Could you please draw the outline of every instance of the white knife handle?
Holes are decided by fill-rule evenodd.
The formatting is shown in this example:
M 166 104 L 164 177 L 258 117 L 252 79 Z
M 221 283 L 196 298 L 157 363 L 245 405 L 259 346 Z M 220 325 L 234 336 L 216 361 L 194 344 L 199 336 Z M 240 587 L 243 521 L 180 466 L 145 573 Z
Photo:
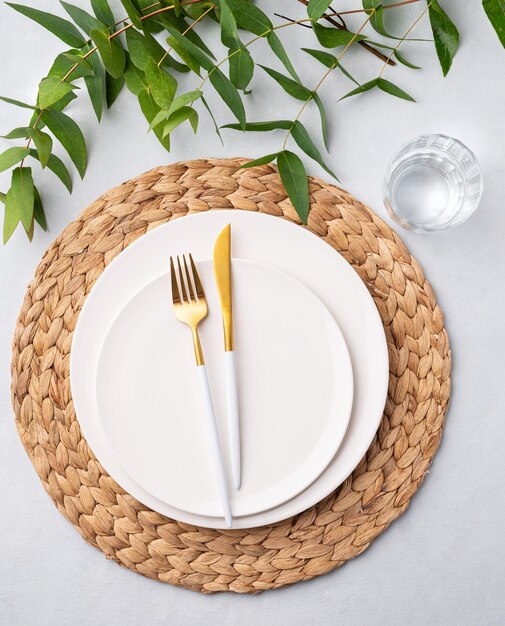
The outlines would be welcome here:
M 218 428 L 211 397 L 209 384 L 205 366 L 200 364 L 197 368 L 201 385 L 203 401 L 207 427 L 207 432 L 218 486 L 219 494 L 223 510 L 225 521 L 228 528 L 232 528 L 232 517 L 228 493 L 226 475 L 223 458 L 221 451 L 219 440 Z
M 232 472 L 234 486 L 236 490 L 240 489 L 241 481 L 241 459 L 240 430 L 238 404 L 237 385 L 234 351 L 225 351 L 225 358 L 226 379 L 227 397 L 227 407 L 229 438 L 229 443 Z

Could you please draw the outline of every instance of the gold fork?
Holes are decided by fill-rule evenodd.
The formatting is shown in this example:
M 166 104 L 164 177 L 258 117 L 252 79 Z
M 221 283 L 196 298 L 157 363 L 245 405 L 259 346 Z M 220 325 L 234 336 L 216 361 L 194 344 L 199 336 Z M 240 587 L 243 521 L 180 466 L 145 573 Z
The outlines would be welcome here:
M 227 527 L 232 528 L 232 517 L 228 493 L 226 474 L 219 439 L 218 427 L 213 407 L 203 353 L 198 333 L 198 324 L 207 316 L 208 310 L 207 303 L 201 281 L 191 254 L 189 258 L 190 265 L 189 269 L 184 254 L 182 265 L 179 256 L 176 260 L 177 276 L 174 260 L 170 257 L 171 280 L 173 305 L 176 318 L 190 327 L 192 334 L 196 364 L 201 386 L 209 439 L 223 512 Z

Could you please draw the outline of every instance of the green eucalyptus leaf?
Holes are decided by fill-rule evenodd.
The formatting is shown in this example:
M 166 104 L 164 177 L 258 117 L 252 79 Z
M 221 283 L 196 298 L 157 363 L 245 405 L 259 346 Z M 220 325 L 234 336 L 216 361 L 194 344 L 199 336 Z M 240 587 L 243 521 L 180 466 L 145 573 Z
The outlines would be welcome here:
M 115 23 L 115 19 L 112 11 L 109 5 L 108 0 L 91 0 L 91 4 L 93 11 L 95 15 L 99 21 L 105 24 L 109 27 L 114 27 Z
M 52 14 L 30 7 L 18 4 L 10 3 L 5 3 L 20 13 L 31 19 L 48 30 L 70 46 L 80 48 L 84 46 L 86 42 L 79 31 L 72 23 L 67 20 Z
M 387 93 L 402 99 L 415 102 L 414 98 L 393 83 L 382 78 L 379 78 L 377 82 L 378 88 Z
M 150 125 L 154 117 L 159 113 L 160 109 L 150 93 L 146 89 L 138 93 L 138 98 L 141 109 Z M 162 131 L 158 128 L 154 128 L 153 131 L 160 142 L 167 151 L 170 151 L 170 136 L 163 137 Z
M 166 120 L 167 120 L 171 113 L 167 110 L 163 110 L 163 109 L 156 114 L 150 123 L 149 130 L 151 130 Z
M 254 63 L 250 54 L 246 47 L 243 46 L 238 33 L 236 20 L 226 0 L 220 0 L 220 13 L 221 37 L 222 43 L 229 48 L 229 52 L 230 80 L 236 88 L 245 91 L 252 78 L 254 70 Z
M 272 32 L 268 34 L 267 39 L 269 45 L 272 51 L 282 63 L 288 72 L 294 80 L 300 82 L 300 79 L 292 64 L 286 51 L 281 41 L 277 35 L 273 30 Z
M 142 23 L 140 19 L 140 13 L 137 8 L 131 0 L 121 0 L 121 3 L 126 11 L 127 15 L 132 23 L 136 28 L 142 28 Z
M 127 46 L 131 61 L 137 67 L 142 70 L 144 70 L 147 62 L 153 58 L 151 52 L 149 51 L 146 39 L 141 33 L 132 28 L 131 28 L 126 31 L 126 38 Z
M 52 105 L 51 109 L 55 111 L 61 111 L 67 107 L 69 103 L 76 99 L 76 94 L 72 91 L 59 100 L 59 101 Z M 33 114 L 29 125 L 33 126 L 38 118 L 40 111 L 36 110 Z M 42 119 L 38 121 L 37 127 L 41 129 L 44 127 L 45 123 Z
M 42 168 L 45 168 L 48 163 L 51 154 L 53 143 L 51 136 L 37 128 L 31 127 L 28 130 L 28 135 L 34 142 Z
M 203 92 L 199 90 L 193 90 L 175 97 L 170 107 L 168 112 L 172 113 L 184 106 L 191 104 L 203 96 Z
M 77 25 L 89 36 L 93 30 L 100 30 L 104 29 L 108 26 L 103 23 L 79 7 L 61 0 L 60 3 Z
M 320 19 L 324 14 L 327 10 L 332 2 L 332 0 L 309 0 L 307 7 L 307 11 L 308 15 L 311 19 L 316 21 Z
M 321 131 L 325 147 L 328 151 L 329 137 L 327 119 L 324 104 L 318 93 L 315 90 L 312 95 L 314 101 L 319 111 L 321 122 Z
M 198 115 L 197 111 L 189 107 L 182 107 L 170 115 L 163 127 L 163 137 L 165 137 L 173 131 L 178 126 L 187 120 L 189 120 L 194 132 L 197 133 L 198 123 Z
M 90 74 L 91 72 L 91 66 L 87 59 L 84 59 L 80 56 L 81 50 L 72 49 L 58 55 L 55 59 L 48 73 L 48 77 L 55 77 L 61 80 L 77 63 L 78 67 L 73 70 L 71 75 L 73 80 L 76 80 Z M 81 49 L 85 51 L 90 49 L 89 45 Z
M 144 71 L 146 63 L 151 59 L 163 66 L 170 67 L 180 72 L 185 72 L 189 69 L 184 65 L 178 62 L 171 56 L 167 55 L 162 45 L 149 33 L 143 34 L 131 28 L 126 31 L 126 39 L 128 48 L 132 62 L 140 69 Z
M 201 69 L 198 63 L 185 48 L 181 46 L 179 42 L 171 35 L 166 40 L 169 47 L 174 50 L 177 54 L 182 60 L 193 72 L 199 76 L 201 75 L 200 71 Z
M 188 67 L 186 63 L 182 63 L 175 59 L 173 55 L 168 54 L 163 58 L 162 65 L 169 67 L 180 73 L 187 73 L 191 71 L 190 67 Z M 199 75 L 201 75 L 197 72 L 194 72 Z
M 384 8 L 382 0 L 362 0 L 363 7 L 370 16 L 370 23 L 373 29 L 380 34 L 385 37 L 393 39 L 399 39 L 399 38 L 389 33 L 386 28 L 384 22 Z
M 25 147 L 11 147 L 4 151 L 0 156 L 0 173 L 10 168 L 25 158 L 29 155 L 29 149 Z
M 220 11 L 220 15 L 219 19 L 221 28 L 221 40 L 224 45 L 232 50 L 235 50 L 241 46 L 241 42 L 238 33 L 236 20 L 226 0 L 219 0 Z
M 35 221 L 39 224 L 44 231 L 47 229 L 46 219 L 41 199 L 38 189 L 34 185 L 34 217 Z
M 73 90 L 79 88 L 74 85 L 66 81 L 64 81 L 54 76 L 50 77 L 46 77 L 40 81 L 37 101 L 38 107 L 44 109 L 51 107 L 62 98 Z
M 209 72 L 209 80 L 215 89 L 243 127 L 246 122 L 246 115 L 243 103 L 239 93 L 237 89 L 229 79 L 217 68 L 215 68 Z
M 297 120 L 294 123 L 291 129 L 291 135 L 299 147 L 311 158 L 315 161 L 328 173 L 337 180 L 338 179 L 334 172 L 325 164 L 319 151 L 309 135 L 303 124 Z
M 93 69 L 91 63 L 88 59 L 85 59 L 74 51 L 62 53 L 62 55 L 71 62 L 71 67 L 76 64 L 80 67 L 75 69 L 72 75 L 72 79 L 80 78 L 85 76 L 89 76 L 93 75 Z M 61 74 L 64 75 L 63 71 Z M 77 74 L 77 69 L 79 71 Z
M 171 105 L 177 89 L 177 82 L 175 78 L 162 69 L 151 59 L 145 64 L 145 76 L 151 93 L 155 101 L 161 109 L 167 110 Z
M 209 72 L 214 68 L 214 64 L 210 58 L 196 45 L 184 36 L 175 28 L 171 26 L 167 26 L 167 29 L 172 36 L 191 56 L 197 64 L 205 69 Z
M 315 23 L 313 27 L 314 32 L 320 44 L 326 48 L 335 48 L 341 46 L 348 46 L 349 44 L 358 42 L 367 38 L 364 36 L 353 33 L 347 30 L 325 27 Z
M 117 38 L 111 39 L 109 37 L 105 32 L 98 30 L 93 30 L 91 33 L 91 37 L 97 47 L 99 53 L 106 69 L 109 74 L 115 78 L 118 78 L 123 75 L 126 59 L 125 50 Z
M 87 165 L 87 151 L 84 137 L 78 125 L 72 119 L 62 112 L 49 109 L 42 112 L 42 119 L 67 152 L 75 165 L 82 179 Z
M 123 87 L 125 80 L 123 76 L 119 78 L 113 78 L 110 74 L 106 73 L 105 80 L 105 84 L 106 100 L 107 108 L 110 109 L 116 100 L 120 93 Z
M 105 99 L 105 75 L 110 76 L 109 74 L 104 72 L 102 65 L 99 58 L 95 53 L 90 58 L 91 65 L 93 70 L 91 76 L 85 76 L 84 79 L 93 108 L 94 111 L 99 122 L 100 122 L 102 116 L 104 99 Z M 111 80 L 118 80 L 113 78 L 111 76 Z
M 263 11 L 247 0 L 227 0 L 239 27 L 258 36 L 266 36 L 273 26 L 271 21 Z
M 501 43 L 505 48 L 505 0 L 483 0 L 482 4 L 486 14 L 496 32 Z
M 63 183 L 70 193 L 72 192 L 72 181 L 69 172 L 67 168 L 60 158 L 53 154 L 52 153 L 49 157 L 47 164 L 47 168 L 53 172 L 60 180 Z M 30 156 L 38 160 L 39 160 L 39 156 L 37 150 L 30 149 Z
M 407 60 L 403 54 L 398 50 L 395 50 L 394 53 L 395 58 L 402 64 L 408 68 L 417 70 L 421 69 L 420 67 L 415 65 Z
M 206 100 L 204 96 L 202 94 L 201 99 L 204 106 L 207 110 L 212 121 L 214 125 L 215 131 L 222 145 L 224 145 L 222 137 L 220 131 L 219 127 L 216 121 L 213 113 L 212 110 Z
M 0 203 L 1 201 L 4 205 L 6 201 L 6 194 L 2 192 L 0 192 Z
M 1 137 L 5 139 L 10 139 L 27 138 L 28 136 L 28 131 L 29 127 L 17 127 L 11 131 L 7 134 L 2 136 Z
M 230 68 L 230 81 L 239 89 L 246 92 L 247 88 L 253 77 L 254 71 L 254 62 L 247 48 L 241 46 L 237 52 L 231 56 L 229 60 Z
M 134 65 L 132 61 L 128 59 L 125 70 L 124 77 L 127 87 L 134 95 L 138 96 L 141 91 L 147 89 L 148 85 L 145 76 L 144 72 Z
M 366 92 L 378 86 L 378 78 L 376 78 L 363 84 L 349 92 L 340 99 L 341 100 Z
M 307 88 L 297 81 L 293 80 L 292 78 L 288 77 L 273 69 L 266 66 L 260 65 L 260 67 L 266 71 L 289 95 L 299 100 L 305 101 L 311 98 L 312 92 Z
M 211 1 L 202 1 L 191 4 L 187 3 L 181 4 L 181 6 L 183 9 L 184 13 L 192 19 L 195 20 L 201 17 L 206 10 L 211 7 L 216 5 Z M 172 0 L 165 0 L 171 3 L 174 1 Z
M 437 53 L 444 76 L 447 75 L 459 45 L 459 33 L 456 27 L 447 14 L 440 6 L 436 0 L 431 0 L 429 7 L 429 16 L 435 43 Z
M 301 160 L 295 153 L 285 150 L 278 153 L 277 162 L 280 176 L 289 197 L 295 209 L 303 224 L 307 224 L 308 215 L 310 206 L 309 203 L 309 189 L 307 175 L 303 164 Z
M 17 207 L 12 197 L 12 189 L 10 189 L 5 197 L 3 201 L 5 205 L 3 229 L 3 241 L 5 245 L 14 232 L 20 221 L 20 215 Z
M 170 29 L 173 28 L 181 34 L 185 32 L 184 38 L 190 41 L 212 59 L 216 59 L 211 50 L 207 46 L 198 34 L 195 29 L 187 30 L 189 25 L 188 21 L 182 16 L 179 17 L 175 16 L 174 12 L 170 11 L 158 15 L 156 18 L 160 21 L 164 28 L 170 32 Z
M 264 132 L 281 129 L 284 130 L 289 130 L 292 126 L 294 122 L 289 120 L 274 120 L 270 121 L 248 122 L 243 126 L 234 123 L 225 125 L 221 128 L 229 129 L 240 130 L 251 132 Z
M 259 158 L 247 162 L 241 165 L 239 169 L 245 169 L 267 164 L 271 162 L 276 159 L 279 153 L 277 152 L 275 153 L 269 154 Z
M 7 195 L 7 206 L 11 201 L 15 206 L 18 214 L 24 227 L 26 232 L 29 233 L 33 222 L 34 200 L 34 188 L 31 170 L 29 167 L 18 167 L 13 170 L 12 175 L 11 188 Z
M 184 107 L 191 104 L 198 99 L 202 97 L 203 92 L 198 90 L 194 90 L 176 97 L 174 99 L 168 110 L 161 110 L 153 119 L 150 126 L 151 129 L 168 119 L 173 113 Z
M 301 49 L 310 55 L 321 63 L 328 68 L 337 68 L 349 79 L 357 85 L 359 85 L 358 81 L 344 68 L 335 56 L 327 52 L 321 50 L 305 48 Z
M 0 100 L 18 107 L 34 110 L 36 109 L 36 107 L 23 102 L 6 97 L 2 96 L 0 96 Z

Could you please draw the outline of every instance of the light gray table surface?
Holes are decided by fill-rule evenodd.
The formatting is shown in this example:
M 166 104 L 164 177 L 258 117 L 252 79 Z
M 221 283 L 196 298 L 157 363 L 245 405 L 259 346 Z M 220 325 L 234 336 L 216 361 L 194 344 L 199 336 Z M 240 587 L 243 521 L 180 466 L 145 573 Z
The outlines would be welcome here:
M 421 133 L 441 132 L 461 139 L 475 152 L 483 167 L 485 190 L 480 208 L 466 224 L 452 231 L 426 236 L 403 232 L 402 236 L 425 270 L 445 313 L 453 354 L 453 396 L 442 443 L 428 476 L 407 512 L 361 556 L 326 576 L 289 588 L 252 596 L 228 594 L 206 596 L 145 579 L 114 564 L 85 542 L 55 508 L 42 487 L 17 437 L 9 392 L 12 333 L 26 287 L 44 250 L 80 210 L 106 189 L 157 165 L 177 160 L 211 156 L 258 156 L 278 149 L 280 137 L 225 132 L 224 147 L 217 141 L 208 119 L 202 114 L 202 131 L 195 137 L 187 128 L 175 133 L 172 153 L 168 156 L 147 129 L 133 97 L 126 93 L 98 127 L 85 97 L 72 110 L 86 131 L 91 161 L 84 181 L 77 181 L 71 197 L 50 174 L 39 176 L 50 226 L 47 234 L 37 230 L 31 245 L 19 228 L 6 247 L 0 247 L 0 410 L 0 623 L 16 625 L 154 625 L 232 624 L 303 625 L 505 624 L 505 466 L 504 462 L 505 422 L 504 368 L 505 258 L 505 54 L 483 14 L 479 0 L 443 2 L 460 28 L 462 44 L 448 78 L 443 78 L 430 43 L 409 44 L 410 56 L 425 68 L 417 73 L 401 67 L 388 69 L 386 75 L 417 97 L 416 105 L 376 93 L 335 103 L 348 87 L 341 76 L 331 76 L 321 92 L 328 105 L 332 135 L 330 164 L 338 173 L 345 187 L 389 222 L 381 200 L 381 181 L 388 159 L 403 142 Z M 40 79 L 63 44 L 3 4 L 0 8 L 0 93 L 32 102 Z M 299 105 L 284 97 L 259 70 L 248 104 L 251 119 L 268 119 L 296 113 Z M 313 44 L 311 32 L 297 27 L 285 30 L 282 36 L 308 84 L 314 84 L 322 69 L 297 53 L 295 43 Z M 362 82 L 376 75 L 381 62 L 359 50 L 350 54 L 348 63 Z M 26 111 L 0 103 L 0 133 L 27 122 Z M 275 3 L 279 12 L 300 17 L 302 9 L 292 0 Z M 208 94 L 221 124 L 231 121 L 229 113 L 212 93 Z M 31 5 L 58 12 L 55 0 L 32 0 Z M 317 117 L 310 112 L 302 119 L 317 134 Z M 420 5 L 404 9 L 406 20 L 420 10 Z M 260 44 L 258 54 L 273 65 L 265 48 Z M 321 169 L 307 162 L 311 174 L 322 175 Z M 0 174 L 0 189 L 5 190 L 9 177 Z M 417 33 L 428 33 L 426 22 Z

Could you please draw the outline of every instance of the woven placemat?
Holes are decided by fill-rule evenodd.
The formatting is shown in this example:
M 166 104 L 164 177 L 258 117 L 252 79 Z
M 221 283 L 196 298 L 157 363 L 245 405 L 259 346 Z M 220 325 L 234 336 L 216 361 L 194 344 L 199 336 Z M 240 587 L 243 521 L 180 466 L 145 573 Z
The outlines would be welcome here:
M 390 385 L 384 416 L 373 443 L 355 471 L 336 491 L 311 509 L 275 525 L 245 530 L 211 530 L 181 523 L 150 510 L 126 493 L 102 468 L 82 436 L 73 407 L 68 374 L 72 335 L 83 303 L 105 266 L 134 240 L 167 221 L 192 213 L 212 209 L 237 209 L 263 212 L 298 222 L 275 168 L 271 165 L 239 170 L 244 159 L 208 159 L 173 164 L 152 170 L 105 193 L 69 225 L 46 252 L 27 291 L 14 334 L 12 370 L 12 395 L 17 427 L 24 446 L 50 498 L 86 541 L 103 551 L 107 557 L 145 576 L 203 592 L 230 591 L 250 593 L 283 586 L 324 574 L 360 554 L 406 507 L 421 483 L 440 442 L 450 391 L 450 352 L 442 314 L 423 272 L 397 235 L 383 221 L 345 191 L 315 178 L 310 179 L 311 209 L 308 228 L 341 253 L 364 280 L 380 312 L 388 341 L 390 364 Z

